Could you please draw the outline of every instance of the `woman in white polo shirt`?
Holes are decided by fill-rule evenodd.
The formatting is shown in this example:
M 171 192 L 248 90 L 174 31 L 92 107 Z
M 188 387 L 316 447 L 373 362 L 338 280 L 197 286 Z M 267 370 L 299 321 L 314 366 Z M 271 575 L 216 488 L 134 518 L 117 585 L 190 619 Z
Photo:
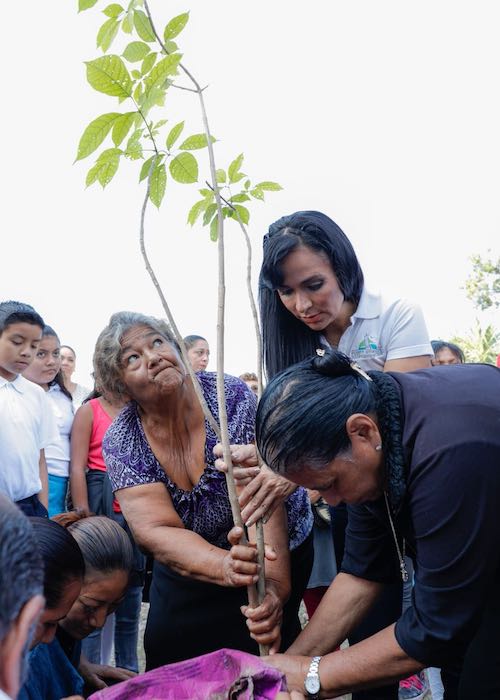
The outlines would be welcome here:
M 38 347 L 34 360 L 24 373 L 24 377 L 37 384 L 46 391 L 58 431 L 57 438 L 45 447 L 45 456 L 47 464 L 49 487 L 49 494 L 48 507 L 49 517 L 65 511 L 69 477 L 70 447 L 70 435 L 74 416 L 71 393 L 65 387 L 61 370 L 60 343 L 58 336 L 52 328 L 46 325 L 43 329 L 42 338 Z

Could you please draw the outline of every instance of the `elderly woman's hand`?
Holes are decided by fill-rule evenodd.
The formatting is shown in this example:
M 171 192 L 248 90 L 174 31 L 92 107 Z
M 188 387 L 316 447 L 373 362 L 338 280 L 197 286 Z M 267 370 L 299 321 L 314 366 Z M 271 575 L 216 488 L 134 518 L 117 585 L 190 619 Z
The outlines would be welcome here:
M 253 585 L 258 582 L 259 569 L 259 565 L 257 561 L 257 550 L 255 544 L 239 544 L 244 531 L 239 527 L 233 527 L 228 534 L 228 539 L 232 546 L 223 561 L 223 575 L 224 585 L 232 587 L 240 587 Z M 265 558 L 271 561 L 276 560 L 277 556 L 273 548 L 265 544 Z
M 266 587 L 266 594 L 261 604 L 254 608 L 247 605 L 241 607 L 241 611 L 247 619 L 246 623 L 252 638 L 259 644 L 269 646 L 270 653 L 275 653 L 279 650 L 281 639 L 281 626 L 283 607 L 283 603 L 272 583 L 267 582 Z
M 249 527 L 256 523 L 260 517 L 267 521 L 277 507 L 281 504 L 296 490 L 297 486 L 283 477 L 275 473 L 265 465 L 260 468 L 253 465 L 259 464 L 255 445 L 230 445 L 233 464 L 233 475 L 236 481 L 243 522 Z M 217 444 L 214 449 L 214 453 L 218 458 L 214 464 L 220 471 L 227 471 L 226 466 L 222 458 L 222 445 Z

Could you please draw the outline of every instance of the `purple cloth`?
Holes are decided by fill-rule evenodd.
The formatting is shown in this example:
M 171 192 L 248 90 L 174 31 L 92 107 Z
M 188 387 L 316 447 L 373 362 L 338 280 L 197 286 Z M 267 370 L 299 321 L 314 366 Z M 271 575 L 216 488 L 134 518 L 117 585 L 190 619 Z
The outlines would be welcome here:
M 206 435 L 205 452 L 206 467 L 198 483 L 189 491 L 183 490 L 170 480 L 153 453 L 145 436 L 136 403 L 131 400 L 116 418 L 106 433 L 103 442 L 103 454 L 113 491 L 147 483 L 164 482 L 175 509 L 187 529 L 197 533 L 210 543 L 224 549 L 231 548 L 226 536 L 233 524 L 231 511 L 224 474 L 215 468 L 213 450 L 218 439 L 209 424 L 205 422 Z M 254 428 L 257 399 L 242 380 L 225 374 L 225 389 L 229 436 L 231 444 L 246 444 L 254 442 Z M 304 489 L 300 488 L 287 500 L 290 550 L 294 549 L 303 542 L 311 530 L 313 519 L 307 495 Z M 218 422 L 218 409 L 215 373 L 199 372 L 198 376 L 206 402 Z
M 222 649 L 215 652 L 184 661 L 160 667 L 132 679 L 92 694 L 89 700 L 131 700 L 135 698 L 146 700 L 206 700 L 210 698 L 232 698 L 240 700 L 273 700 L 278 692 L 286 690 L 286 684 L 283 674 L 275 668 L 268 666 L 256 656 L 231 649 Z

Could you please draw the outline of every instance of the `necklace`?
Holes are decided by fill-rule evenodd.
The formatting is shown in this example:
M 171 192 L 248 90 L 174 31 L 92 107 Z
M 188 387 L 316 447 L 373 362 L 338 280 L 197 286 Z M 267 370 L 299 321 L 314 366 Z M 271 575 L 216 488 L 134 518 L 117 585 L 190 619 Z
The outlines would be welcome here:
M 404 558 L 404 539 L 403 542 L 403 554 L 401 551 L 399 546 L 395 529 L 392 517 L 388 500 L 387 492 L 384 490 L 384 495 L 388 517 L 392 532 L 399 561 L 399 567 L 401 572 L 401 576 L 404 583 L 405 583 L 409 580 L 409 576 L 405 565 Z

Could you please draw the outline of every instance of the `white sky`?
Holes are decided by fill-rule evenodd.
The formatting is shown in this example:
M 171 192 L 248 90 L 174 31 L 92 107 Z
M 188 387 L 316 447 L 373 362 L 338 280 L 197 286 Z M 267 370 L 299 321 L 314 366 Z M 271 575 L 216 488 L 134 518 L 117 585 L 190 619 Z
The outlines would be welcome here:
M 286 189 L 254 204 L 250 232 L 255 247 L 256 277 L 261 258 L 261 239 L 270 222 L 299 209 L 320 209 L 332 217 L 352 240 L 369 282 L 393 296 L 406 296 L 422 304 L 432 338 L 467 331 L 478 314 L 462 291 L 473 253 L 500 255 L 500 172 L 499 27 L 500 7 L 495 0 L 425 0 L 415 3 L 387 0 L 303 2 L 292 0 L 167 3 L 151 0 L 150 6 L 161 30 L 168 19 L 190 8 L 190 22 L 179 39 L 185 62 L 202 84 L 209 83 L 206 99 L 219 168 L 244 151 L 244 170 L 253 181 L 276 180 Z M 73 165 L 78 140 L 86 124 L 101 113 L 129 109 L 112 98 L 97 93 L 86 83 L 84 61 L 96 58 L 95 40 L 105 2 L 79 15 L 76 0 L 59 3 L 8 3 L 3 9 L 2 65 L 4 107 L 2 111 L 3 217 L 0 299 L 15 298 L 32 303 L 65 342 L 77 348 L 77 378 L 88 384 L 94 341 L 113 311 L 129 309 L 162 316 L 162 308 L 139 255 L 138 224 L 144 189 L 138 182 L 139 164 L 126 161 L 104 193 L 98 184 L 85 191 L 85 175 L 94 157 Z M 207 229 L 186 225 L 187 210 L 196 199 L 196 189 L 170 182 L 160 213 L 150 206 L 147 221 L 147 238 L 150 255 L 182 332 L 205 335 L 215 351 L 216 323 L 216 246 L 209 241 Z M 236 374 L 255 368 L 255 344 L 245 291 L 245 249 L 238 227 L 228 226 L 226 371 Z M 186 117 L 186 134 L 202 131 L 195 95 L 171 90 L 165 113 L 172 125 Z M 215 369 L 215 352 L 208 368 Z

